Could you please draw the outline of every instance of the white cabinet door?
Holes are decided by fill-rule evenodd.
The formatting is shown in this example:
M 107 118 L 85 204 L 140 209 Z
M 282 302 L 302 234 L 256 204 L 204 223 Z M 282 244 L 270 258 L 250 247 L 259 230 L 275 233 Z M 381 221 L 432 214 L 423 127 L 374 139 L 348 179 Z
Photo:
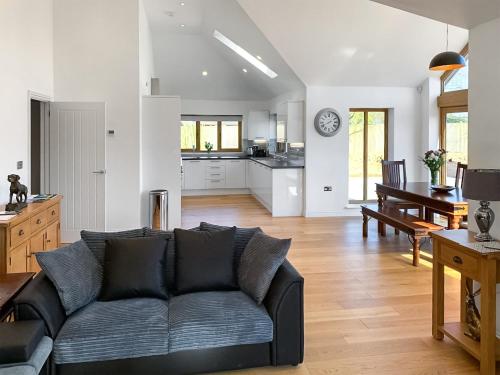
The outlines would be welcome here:
M 287 111 L 286 132 L 287 142 L 292 143 L 304 143 L 304 137 L 303 135 L 304 131 L 304 101 L 298 101 L 296 102 L 288 102 Z
M 267 167 L 263 166 L 262 171 L 262 198 L 264 202 L 272 212 L 272 169 Z
M 205 162 L 200 160 L 188 160 L 184 162 L 184 183 L 185 189 L 189 190 L 198 189 L 206 189 L 206 169 Z
M 226 188 L 246 188 L 246 160 L 226 160 Z
M 269 140 L 270 130 L 270 116 L 269 111 L 250 111 L 248 115 L 247 127 L 248 129 L 248 139 L 251 140 L 262 138 Z

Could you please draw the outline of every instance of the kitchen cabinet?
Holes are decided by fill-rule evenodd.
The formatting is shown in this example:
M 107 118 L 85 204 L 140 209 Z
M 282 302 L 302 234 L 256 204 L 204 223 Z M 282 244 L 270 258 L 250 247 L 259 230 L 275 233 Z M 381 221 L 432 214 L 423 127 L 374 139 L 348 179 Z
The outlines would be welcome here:
M 205 189 L 206 185 L 205 166 L 204 161 L 200 160 L 188 160 L 183 162 L 184 174 L 184 181 L 185 189 Z
M 247 160 L 226 160 L 226 178 L 225 183 L 226 181 L 225 188 L 246 188 L 246 166 Z
M 262 139 L 269 140 L 270 136 L 270 115 L 269 111 L 250 111 L 248 115 L 247 124 L 247 137 L 249 140 Z
M 304 101 L 288 101 L 290 102 L 285 102 L 278 105 L 277 113 L 276 132 L 278 141 L 283 141 L 285 140 L 289 143 L 304 143 Z

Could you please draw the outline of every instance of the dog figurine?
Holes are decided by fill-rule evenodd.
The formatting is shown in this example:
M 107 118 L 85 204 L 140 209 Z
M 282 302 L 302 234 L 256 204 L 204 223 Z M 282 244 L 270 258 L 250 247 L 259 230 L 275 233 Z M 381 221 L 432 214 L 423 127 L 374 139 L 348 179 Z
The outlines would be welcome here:
M 23 195 L 24 197 L 24 202 L 28 201 L 27 200 L 28 188 L 24 185 L 19 182 L 21 176 L 13 174 L 9 174 L 11 175 L 8 175 L 8 181 L 11 183 L 10 188 L 10 195 L 9 204 L 12 204 L 12 199 L 14 194 L 16 194 L 16 201 L 19 203 L 23 202 Z

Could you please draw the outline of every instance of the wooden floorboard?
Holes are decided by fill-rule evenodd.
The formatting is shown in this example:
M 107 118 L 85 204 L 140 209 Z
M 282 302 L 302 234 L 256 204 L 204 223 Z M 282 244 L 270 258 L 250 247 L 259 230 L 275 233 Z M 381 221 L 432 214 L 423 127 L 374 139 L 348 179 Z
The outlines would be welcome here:
M 461 374 L 478 374 L 478 362 L 446 338 L 443 342 L 434 341 L 431 334 L 431 294 L 432 264 L 424 260 L 418 268 L 411 266 L 411 245 L 404 233 L 397 237 L 389 228 L 387 237 L 381 238 L 376 234 L 376 221 L 369 221 L 369 237 L 362 239 L 362 217 L 339 218 L 274 218 L 250 195 L 233 196 L 184 197 L 182 201 L 182 226 L 186 228 L 195 227 L 202 221 L 223 225 L 250 227 L 259 226 L 267 233 L 277 237 L 293 239 L 289 258 L 305 279 L 305 361 L 299 367 L 266 368 L 236 371 L 235 374 L 290 374 L 294 375 L 367 374 L 379 375 L 388 374 Z M 446 320 L 457 320 L 459 315 L 459 280 L 456 273 L 446 272 Z

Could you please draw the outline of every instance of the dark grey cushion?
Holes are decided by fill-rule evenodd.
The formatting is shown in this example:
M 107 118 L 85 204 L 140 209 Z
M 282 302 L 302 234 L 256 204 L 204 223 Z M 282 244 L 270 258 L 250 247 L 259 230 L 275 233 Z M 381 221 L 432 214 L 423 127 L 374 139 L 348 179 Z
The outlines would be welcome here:
M 100 361 L 168 354 L 169 329 L 168 324 L 168 302 L 160 299 L 138 298 L 105 302 L 97 301 L 80 310 L 68 318 L 55 340 L 53 356 L 56 364 Z
M 41 268 L 54 285 L 67 315 L 69 315 L 80 308 L 95 300 L 100 292 L 103 274 L 103 269 L 84 241 L 80 240 L 68 246 L 49 252 L 40 252 L 36 254 L 36 258 Z
M 236 275 L 233 266 L 233 245 L 234 241 L 235 227 L 226 230 L 214 232 L 200 231 L 198 232 L 189 230 L 175 229 L 176 257 L 176 293 L 181 294 L 202 291 L 229 290 L 237 289 Z
M 173 231 L 164 231 L 145 228 L 145 237 L 154 237 L 159 236 L 167 240 L 166 261 L 166 286 L 168 291 L 174 290 L 175 286 L 175 237 Z
M 273 341 L 273 323 L 264 306 L 259 306 L 249 297 L 241 291 L 232 291 L 230 292 L 201 292 L 177 296 L 170 299 L 169 310 L 170 342 L 169 351 L 174 352 L 183 350 L 211 348 L 238 345 L 253 344 L 269 342 Z
M 291 239 L 277 239 L 258 231 L 251 239 L 242 255 L 238 275 L 238 280 L 240 288 L 254 299 L 257 303 L 261 304 L 265 297 L 273 279 L 278 269 L 286 258 L 291 243 Z
M 237 228 L 236 229 L 233 248 L 234 254 L 234 269 L 237 274 L 241 257 L 241 256 L 245 248 L 252 237 L 258 232 L 262 232 L 261 228 L 257 227 L 251 228 Z M 230 229 L 230 227 L 207 223 L 208 222 L 201 222 L 199 228 L 200 230 L 205 231 L 217 231 Z
M 104 264 L 105 242 L 107 239 L 118 238 L 132 238 L 143 237 L 145 233 L 146 228 L 139 228 L 141 229 L 136 229 L 118 232 L 95 232 L 83 230 L 81 232 L 81 237 L 95 256 L 102 266 Z
M 131 298 L 149 297 L 154 298 L 167 299 L 167 292 L 165 284 L 165 259 L 167 243 L 168 240 L 163 237 L 145 237 L 141 238 L 119 239 L 110 239 L 106 240 L 106 245 L 103 284 L 99 300 L 104 301 Z

